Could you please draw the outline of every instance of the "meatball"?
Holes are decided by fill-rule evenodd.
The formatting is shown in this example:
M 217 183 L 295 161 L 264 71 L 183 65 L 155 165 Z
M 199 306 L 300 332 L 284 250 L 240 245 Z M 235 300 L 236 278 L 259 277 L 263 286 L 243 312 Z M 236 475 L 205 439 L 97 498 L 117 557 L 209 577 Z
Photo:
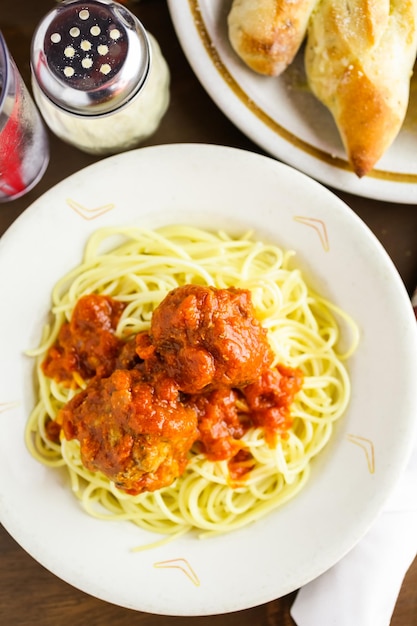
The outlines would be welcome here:
M 58 422 L 62 424 L 65 439 L 77 439 L 80 443 L 81 459 L 85 467 L 92 471 L 100 471 L 116 484 L 117 488 L 134 495 L 146 491 L 153 491 L 171 484 L 185 469 L 189 450 L 198 436 L 196 411 L 180 402 L 178 389 L 171 379 L 159 380 L 154 384 L 145 381 L 138 370 L 116 370 L 107 378 L 93 380 L 89 386 L 71 399 L 58 414 Z
M 199 392 L 204 389 L 217 388 L 223 385 L 242 387 L 256 380 L 259 376 L 272 362 L 272 354 L 265 331 L 255 316 L 250 291 L 235 288 L 223 289 L 194 285 L 186 285 L 171 291 L 155 310 L 152 317 L 150 332 L 148 336 L 142 334 L 137 337 L 137 351 L 139 356 L 148 361 L 148 370 L 160 368 L 176 381 L 181 391 L 191 394 Z

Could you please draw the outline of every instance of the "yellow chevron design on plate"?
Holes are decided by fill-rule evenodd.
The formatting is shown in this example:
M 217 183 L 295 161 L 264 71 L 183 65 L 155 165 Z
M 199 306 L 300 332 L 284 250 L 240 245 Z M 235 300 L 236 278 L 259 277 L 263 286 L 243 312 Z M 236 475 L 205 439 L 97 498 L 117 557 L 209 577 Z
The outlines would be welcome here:
M 20 403 L 16 402 L 8 402 L 4 403 L 0 403 L 0 413 L 6 412 L 6 411 L 16 407 Z
M 73 210 L 84 219 L 89 221 L 101 216 L 114 208 L 116 204 L 111 203 L 94 208 L 90 209 L 82 205 L 71 198 L 67 198 L 66 201 L 69 207 Z
M 314 229 L 317 233 L 319 237 L 320 241 L 325 252 L 328 252 L 330 248 L 327 230 L 325 223 L 320 219 L 302 216 L 295 216 L 294 219 L 295 221 L 310 227 Z
M 200 586 L 200 582 L 198 577 L 193 569 L 186 559 L 181 558 L 153 563 L 155 568 L 166 569 L 178 569 L 184 573 L 191 581 L 196 587 Z
M 363 449 L 365 453 L 369 471 L 372 475 L 375 471 L 375 458 L 374 445 L 372 441 L 366 438 L 348 433 L 347 437 L 348 441 L 357 445 Z

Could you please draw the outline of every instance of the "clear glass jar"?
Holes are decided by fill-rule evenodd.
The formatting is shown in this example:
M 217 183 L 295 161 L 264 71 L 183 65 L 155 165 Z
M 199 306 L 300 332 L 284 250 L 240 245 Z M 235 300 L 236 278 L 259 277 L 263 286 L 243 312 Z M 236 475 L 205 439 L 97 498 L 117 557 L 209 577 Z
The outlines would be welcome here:
M 5 202 L 18 198 L 34 187 L 41 178 L 49 162 L 49 146 L 47 134 L 38 111 L 9 52 L 3 37 L 0 32 L 0 202 Z
M 117 153 L 135 147 L 156 131 L 169 103 L 169 68 L 154 37 L 146 31 L 137 18 L 122 5 L 108 0 L 94 0 L 87 2 L 72 0 L 62 3 L 46 16 L 39 26 L 33 38 L 31 60 L 33 93 L 37 104 L 49 128 L 60 138 L 86 152 L 103 155 Z

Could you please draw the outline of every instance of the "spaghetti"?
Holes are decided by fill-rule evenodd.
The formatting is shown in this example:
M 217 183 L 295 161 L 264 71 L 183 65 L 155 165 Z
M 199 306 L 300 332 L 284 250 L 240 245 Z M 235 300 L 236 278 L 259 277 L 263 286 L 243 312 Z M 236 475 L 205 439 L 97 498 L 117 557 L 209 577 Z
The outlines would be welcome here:
M 26 442 L 32 456 L 48 466 L 66 468 L 73 491 L 89 514 L 101 519 L 128 520 L 149 531 L 173 537 L 196 528 L 201 536 L 214 535 L 236 529 L 260 518 L 295 496 L 307 482 L 312 459 L 321 451 L 330 439 L 335 421 L 343 415 L 350 399 L 350 382 L 344 362 L 355 351 L 358 341 L 358 330 L 352 319 L 344 312 L 309 289 L 299 269 L 292 267 L 294 253 L 252 239 L 250 233 L 236 239 L 223 232 L 214 233 L 191 227 L 177 225 L 151 230 L 139 228 L 104 228 L 94 233 L 87 243 L 82 263 L 57 282 L 52 293 L 52 324 L 45 326 L 40 346 L 29 353 L 37 359 L 38 402 L 27 423 Z M 192 449 L 185 471 L 173 484 L 155 491 L 131 495 L 120 490 L 102 473 L 88 470 L 81 462 L 79 441 L 63 439 L 54 443 L 48 435 L 47 424 L 56 418 L 61 408 L 87 385 L 81 376 L 75 376 L 77 386 L 66 386 L 45 375 L 42 364 L 64 323 L 69 321 L 77 302 L 86 294 L 102 294 L 123 303 L 123 309 L 114 334 L 122 340 L 149 330 L 153 311 L 171 290 L 188 284 L 211 286 L 219 289 L 238 288 L 250 291 L 257 318 L 265 330 L 274 355 L 274 365 L 282 364 L 303 371 L 303 384 L 291 406 L 292 425 L 273 447 L 267 444 L 264 428 L 253 426 L 243 434 L 240 444 L 250 457 L 250 465 L 244 480 L 233 483 L 227 460 L 212 461 L 198 449 Z M 350 347 L 341 352 L 340 323 L 349 326 L 351 336 Z

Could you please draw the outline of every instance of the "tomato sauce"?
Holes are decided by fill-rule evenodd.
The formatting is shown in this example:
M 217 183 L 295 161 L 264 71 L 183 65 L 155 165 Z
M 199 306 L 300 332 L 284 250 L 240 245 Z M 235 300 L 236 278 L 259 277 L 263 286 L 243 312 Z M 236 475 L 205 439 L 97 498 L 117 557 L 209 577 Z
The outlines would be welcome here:
M 278 368 L 265 370 L 257 380 L 244 388 L 242 392 L 246 400 L 253 425 L 264 427 L 266 442 L 273 448 L 276 444 L 278 436 L 283 434 L 292 426 L 291 409 L 295 396 L 302 387 L 303 377 L 301 370 L 278 364 Z
M 198 427 L 200 447 L 209 460 L 215 461 L 229 459 L 235 456 L 242 447 L 239 441 L 247 429 L 247 424 L 241 417 L 238 406 L 239 393 L 237 389 L 223 388 L 204 394 L 193 396 L 190 400 L 197 410 L 198 420 Z
M 93 471 L 101 471 L 121 489 L 132 494 L 155 490 L 170 484 L 184 472 L 191 449 L 204 454 L 211 461 L 228 460 L 231 484 L 242 482 L 253 467 L 254 460 L 249 452 L 243 449 L 242 438 L 251 427 L 263 427 L 266 441 L 272 448 L 291 426 L 291 405 L 303 382 L 302 371 L 281 365 L 271 369 L 273 355 L 265 331 L 255 316 L 249 291 L 187 285 L 171 291 L 153 313 L 150 330 L 126 341 L 116 338 L 115 331 L 124 305 L 108 296 L 90 295 L 79 299 L 69 323 L 64 324 L 55 343 L 48 352 L 42 367 L 45 374 L 66 385 L 75 386 L 78 374 L 89 384 L 71 399 L 59 413 L 56 422 L 47 422 L 47 434 L 55 441 L 60 430 L 66 439 L 79 440 L 83 465 Z
M 114 368 L 117 357 L 124 343 L 114 335 L 114 331 L 125 305 L 109 297 L 91 294 L 80 298 L 74 309 L 70 322 L 64 323 L 61 328 L 56 342 L 49 350 L 42 366 L 44 374 L 68 386 L 76 387 L 74 374 L 78 374 L 83 380 L 88 380 L 96 376 L 103 377 L 111 374 Z

